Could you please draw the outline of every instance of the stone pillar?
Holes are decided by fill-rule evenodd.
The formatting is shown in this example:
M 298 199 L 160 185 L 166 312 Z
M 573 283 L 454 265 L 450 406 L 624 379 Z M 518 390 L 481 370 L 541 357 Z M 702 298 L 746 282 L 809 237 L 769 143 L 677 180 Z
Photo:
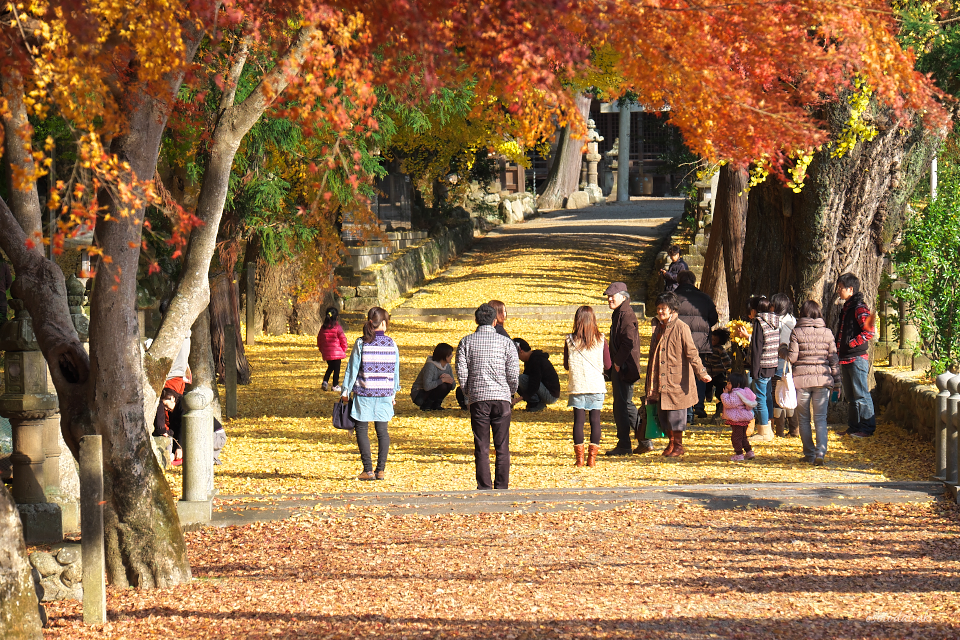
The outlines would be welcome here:
M 617 183 L 617 202 L 629 202 L 629 184 L 630 162 L 629 154 L 630 144 L 630 133 L 631 120 L 630 105 L 628 103 L 619 105 L 619 149 Z
M 948 400 L 951 394 L 947 386 L 953 374 L 947 372 L 937 377 L 936 384 L 939 390 L 937 397 L 936 422 L 934 434 L 936 465 L 936 478 L 944 482 L 946 481 L 947 455 L 947 423 L 951 419 L 948 412 Z
M 178 511 L 182 525 L 208 523 L 212 517 L 213 481 L 213 417 L 209 407 L 213 397 L 213 391 L 205 387 L 199 387 L 184 395 L 184 401 L 187 410 L 183 417 L 182 432 L 184 454 L 182 499 L 178 502 Z
M 85 624 L 92 625 L 105 624 L 106 618 L 104 528 L 103 519 L 103 488 L 102 435 L 82 436 L 80 444 L 80 479 L 82 490 L 81 515 L 81 541 L 83 604 L 83 619 Z
M 960 466 L 958 443 L 958 430 L 960 430 L 960 385 L 960 375 L 955 375 L 948 382 L 948 388 L 950 395 L 947 400 L 947 408 L 948 418 L 946 426 L 946 469 L 945 480 L 948 485 L 952 486 L 955 494 L 958 481 L 958 470 Z
M 605 153 L 608 159 L 608 164 L 612 174 L 612 185 L 610 193 L 608 195 L 608 201 L 617 201 L 618 197 L 619 169 L 619 138 L 614 140 L 612 148 Z
M 9 303 L 16 313 L 14 319 L 0 326 L 0 350 L 5 351 L 5 390 L 0 399 L 0 414 L 11 421 L 13 440 L 13 452 L 11 459 L 13 470 L 13 496 L 18 505 L 24 530 L 24 538 L 28 544 L 56 543 L 62 541 L 63 531 L 61 508 L 47 499 L 46 452 L 53 447 L 44 438 L 46 420 L 58 411 L 57 395 L 48 392 L 46 361 L 40 351 L 33 332 L 31 319 L 21 300 L 14 299 Z

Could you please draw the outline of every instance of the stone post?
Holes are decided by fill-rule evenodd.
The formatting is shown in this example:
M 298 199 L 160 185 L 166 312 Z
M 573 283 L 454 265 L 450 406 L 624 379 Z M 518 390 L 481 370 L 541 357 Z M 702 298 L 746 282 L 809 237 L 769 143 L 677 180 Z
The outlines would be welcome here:
M 939 390 L 937 397 L 936 422 L 934 433 L 936 465 L 936 472 L 935 477 L 942 482 L 946 482 L 947 456 L 947 423 L 951 418 L 948 412 L 948 399 L 951 395 L 947 385 L 954 374 L 947 372 L 937 377 L 936 384 Z
M 13 299 L 9 304 L 15 311 L 15 318 L 0 326 L 0 350 L 5 351 L 5 390 L 0 399 L 0 415 L 9 419 L 12 427 L 13 451 L 11 458 L 13 469 L 13 496 L 18 505 L 25 539 L 28 544 L 61 543 L 63 536 L 62 514 L 59 505 L 48 501 L 46 491 L 47 480 L 45 472 L 46 452 L 52 448 L 44 439 L 45 421 L 59 410 L 56 395 L 48 392 L 46 362 L 36 341 L 30 317 L 21 300 Z
M 958 460 L 958 430 L 960 430 L 960 390 L 960 374 L 951 378 L 948 383 L 948 388 L 950 395 L 947 400 L 948 420 L 946 426 L 946 469 L 945 482 L 955 488 L 958 483 L 958 468 L 960 468 L 960 460 Z
M 621 103 L 619 106 L 619 149 L 617 183 L 617 202 L 629 202 L 629 185 L 630 163 L 629 151 L 630 149 L 630 135 L 631 115 L 629 103 L 625 104 Z
M 212 519 L 213 477 L 213 416 L 209 406 L 213 398 L 213 391 L 205 387 L 199 387 L 184 395 L 184 401 L 187 411 L 183 416 L 182 433 L 184 453 L 182 498 L 178 503 L 178 511 L 182 525 L 208 523 Z
M 229 323 L 224 330 L 224 347 L 223 351 L 224 373 L 224 378 L 226 401 L 226 418 L 232 418 L 237 416 L 237 379 L 236 346 L 235 329 L 233 325 Z
M 612 174 L 612 187 L 608 197 L 609 201 L 618 201 L 619 167 L 619 138 L 614 140 L 612 148 L 605 153 L 608 159 L 608 164 Z
M 256 264 L 251 262 L 247 264 L 247 276 L 246 281 L 247 285 L 246 300 L 246 345 L 249 346 L 255 345 L 256 338 L 255 315 L 256 293 L 255 282 Z
M 85 624 L 92 625 L 104 624 L 106 620 L 105 565 L 103 512 L 103 486 L 102 435 L 91 435 L 81 437 L 80 448 L 81 519 L 81 542 L 83 601 L 83 619 Z

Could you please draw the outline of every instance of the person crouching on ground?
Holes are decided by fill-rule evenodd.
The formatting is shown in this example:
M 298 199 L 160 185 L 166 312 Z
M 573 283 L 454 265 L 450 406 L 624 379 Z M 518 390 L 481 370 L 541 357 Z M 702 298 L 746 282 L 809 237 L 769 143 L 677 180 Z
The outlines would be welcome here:
M 394 415 L 395 395 L 400 389 L 399 378 L 400 364 L 398 348 L 392 338 L 386 336 L 389 320 L 389 314 L 382 307 L 373 307 L 368 312 L 362 337 L 356 341 L 351 353 L 344 378 L 342 401 L 348 401 L 350 392 L 354 394 L 350 415 L 355 424 L 355 431 L 364 471 L 357 478 L 364 481 L 384 479 L 390 439 L 387 425 Z M 368 433 L 369 421 L 373 421 L 378 441 L 378 453 L 376 469 L 372 466 L 371 447 Z
M 442 403 L 455 385 L 451 364 L 454 348 L 446 343 L 441 343 L 436 346 L 432 355 L 426 361 L 411 389 L 411 398 L 414 404 L 424 411 L 443 410 Z
M 698 402 L 696 378 L 708 383 L 712 380 L 701 360 L 688 325 L 678 318 L 679 299 L 673 292 L 664 292 L 656 298 L 656 317 L 658 322 L 651 340 L 647 370 L 645 393 L 648 402 L 658 403 L 658 419 L 661 426 L 668 434 L 669 443 L 662 455 L 670 457 L 684 456 L 683 434 L 687 421 L 687 409 Z
M 164 388 L 161 393 L 159 404 L 155 419 L 153 436 L 169 438 L 165 447 L 168 463 L 175 467 L 183 463 L 183 450 L 181 444 L 183 416 L 183 396 L 171 388 Z M 215 416 L 213 422 L 213 465 L 221 465 L 220 454 L 226 443 L 227 438 L 223 425 Z
M 820 306 L 816 301 L 808 300 L 801 306 L 799 318 L 792 333 L 788 349 L 781 346 L 781 352 L 794 368 L 792 373 L 797 394 L 797 411 L 799 415 L 799 434 L 803 443 L 804 456 L 803 461 L 822 467 L 827 450 L 827 414 L 831 389 L 839 388 L 841 384 L 838 356 L 834 335 L 825 325 Z M 816 429 L 816 445 L 811 434 L 811 418 Z
M 516 347 L 510 340 L 498 334 L 493 325 L 497 312 L 488 304 L 482 304 L 475 312 L 475 319 L 478 326 L 475 332 L 464 337 L 459 343 L 456 354 L 456 373 L 470 411 L 474 441 L 477 488 L 481 490 L 508 489 L 510 466 L 509 433 L 512 411 L 511 399 L 517 389 L 519 376 L 519 361 Z M 495 467 L 495 478 L 491 483 L 489 454 L 491 430 L 496 454 Z
M 609 348 L 598 328 L 594 311 L 591 306 L 580 306 L 576 312 L 572 332 L 565 337 L 564 356 L 564 368 L 569 371 L 568 384 L 568 407 L 572 407 L 574 412 L 573 436 L 576 467 L 584 467 L 584 429 L 588 412 L 591 426 L 589 450 L 585 464 L 590 467 L 595 466 L 601 435 L 601 412 L 606 390 L 604 372 L 612 366 Z
M 723 392 L 720 397 L 723 405 L 723 416 L 727 424 L 731 429 L 731 442 L 735 454 L 730 458 L 730 462 L 738 462 L 754 458 L 755 454 L 746 435 L 747 426 L 754 418 L 753 412 L 758 403 L 756 395 L 750 390 L 747 376 L 742 373 L 736 372 L 731 374 Z
M 526 401 L 526 411 L 536 412 L 542 410 L 547 405 L 551 405 L 557 402 L 560 394 L 560 385 L 558 375 L 553 365 L 549 360 L 549 354 L 541 350 L 533 350 L 525 340 L 521 339 L 512 340 L 517 348 L 519 360 L 524 363 L 524 371 L 519 377 L 518 387 L 517 391 L 520 397 Z

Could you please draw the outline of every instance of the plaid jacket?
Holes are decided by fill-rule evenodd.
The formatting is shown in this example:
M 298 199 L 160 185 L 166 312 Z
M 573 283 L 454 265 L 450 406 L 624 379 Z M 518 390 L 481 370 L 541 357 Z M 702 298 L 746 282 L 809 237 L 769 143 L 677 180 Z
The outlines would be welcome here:
M 520 370 L 517 349 L 513 342 L 497 333 L 491 325 L 483 325 L 478 327 L 475 333 L 465 336 L 458 345 L 455 364 L 458 381 L 465 394 L 468 404 L 484 401 L 510 401 L 517 389 Z

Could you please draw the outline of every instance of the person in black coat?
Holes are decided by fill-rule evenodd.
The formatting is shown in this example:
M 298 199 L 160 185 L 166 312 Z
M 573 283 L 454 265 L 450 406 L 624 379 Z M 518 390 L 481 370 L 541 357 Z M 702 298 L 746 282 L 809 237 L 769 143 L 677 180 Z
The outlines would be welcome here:
M 638 411 L 633 399 L 633 386 L 640 378 L 640 341 L 637 317 L 631 306 L 630 297 L 626 284 L 622 282 L 614 282 L 604 292 L 608 300 L 608 306 L 612 310 L 609 346 L 610 355 L 613 365 L 609 371 L 613 400 L 613 409 L 618 439 L 616 447 L 604 453 L 609 456 L 625 456 L 634 453 L 646 453 L 654 450 L 653 442 L 645 438 L 645 434 L 639 433 L 640 424 Z M 637 449 L 633 450 L 631 438 L 636 432 L 639 442 Z
M 696 288 L 696 275 L 688 269 L 677 274 L 679 285 L 675 292 L 680 302 L 678 313 L 679 318 L 687 324 L 690 328 L 693 339 L 699 351 L 701 360 L 705 362 L 712 355 L 711 330 L 719 321 L 717 309 L 711 297 Z M 706 418 L 705 406 L 706 384 L 697 379 L 698 404 L 688 410 L 688 419 L 692 423 L 694 416 L 701 418 Z
M 513 340 L 518 350 L 518 357 L 524 364 L 524 369 L 519 378 L 518 395 L 527 402 L 526 411 L 540 411 L 547 405 L 556 403 L 561 393 L 559 377 L 554 366 L 549 359 L 549 354 L 541 350 L 533 350 L 525 340 L 519 338 Z
M 678 277 L 681 272 L 689 270 L 689 267 L 685 261 L 680 258 L 680 249 L 678 245 L 673 245 L 668 248 L 667 254 L 670 261 L 669 266 L 659 270 L 665 284 L 664 291 L 676 291 L 679 285 Z

